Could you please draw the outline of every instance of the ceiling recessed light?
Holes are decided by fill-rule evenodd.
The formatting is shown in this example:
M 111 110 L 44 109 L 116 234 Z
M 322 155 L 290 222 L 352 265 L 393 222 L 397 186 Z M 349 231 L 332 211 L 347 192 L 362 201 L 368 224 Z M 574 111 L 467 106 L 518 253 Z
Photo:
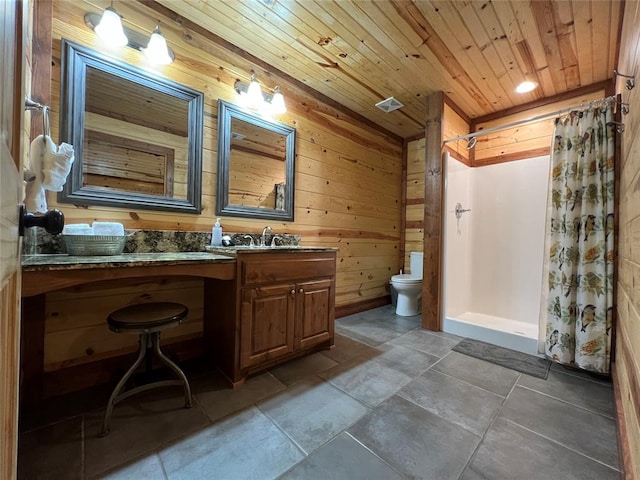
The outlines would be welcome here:
M 536 82 L 530 81 L 525 81 L 521 83 L 515 89 L 517 93 L 526 93 L 531 91 L 535 89 L 538 85 Z

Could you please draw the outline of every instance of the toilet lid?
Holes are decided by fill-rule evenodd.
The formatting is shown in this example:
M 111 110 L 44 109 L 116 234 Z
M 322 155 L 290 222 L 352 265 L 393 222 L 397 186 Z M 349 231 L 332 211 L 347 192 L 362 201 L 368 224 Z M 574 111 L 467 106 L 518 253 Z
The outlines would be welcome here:
M 400 283 L 421 283 L 422 279 L 420 278 L 415 277 L 409 274 L 399 274 L 391 277 L 391 281 L 393 282 Z

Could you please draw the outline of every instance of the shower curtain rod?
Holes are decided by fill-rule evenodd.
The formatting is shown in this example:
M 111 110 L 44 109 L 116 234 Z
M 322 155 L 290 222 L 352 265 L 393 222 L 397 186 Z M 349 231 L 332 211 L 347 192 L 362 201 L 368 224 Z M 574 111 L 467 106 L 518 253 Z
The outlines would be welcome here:
M 471 133 L 458 136 L 444 141 L 444 144 L 488 134 L 505 129 L 525 124 L 542 120 L 563 114 L 578 109 L 576 108 L 584 107 L 588 108 L 594 104 L 610 102 L 616 100 L 616 95 L 602 99 L 584 103 L 552 112 L 521 120 L 481 130 Z

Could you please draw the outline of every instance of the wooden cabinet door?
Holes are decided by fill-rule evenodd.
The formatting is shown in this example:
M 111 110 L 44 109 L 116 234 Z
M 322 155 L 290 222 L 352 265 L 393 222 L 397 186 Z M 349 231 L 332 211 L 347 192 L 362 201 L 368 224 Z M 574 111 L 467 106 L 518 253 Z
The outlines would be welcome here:
M 242 289 L 240 332 L 241 353 L 240 358 L 240 368 L 246 368 L 283 355 L 293 352 L 294 346 L 295 284 L 290 284 L 266 287 L 248 288 Z
M 296 348 L 305 348 L 333 339 L 334 319 L 334 284 L 332 280 L 321 280 L 298 283 L 296 295 L 297 301 Z

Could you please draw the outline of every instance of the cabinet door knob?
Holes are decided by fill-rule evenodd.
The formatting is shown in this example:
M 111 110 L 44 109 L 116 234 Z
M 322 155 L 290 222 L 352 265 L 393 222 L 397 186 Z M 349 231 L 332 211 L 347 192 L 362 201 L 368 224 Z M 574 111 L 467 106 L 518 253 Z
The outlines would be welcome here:
M 290 293 L 291 295 L 295 295 L 295 289 L 292 289 Z
M 301 287 L 299 290 L 299 294 L 300 292 L 301 294 L 305 292 L 304 291 Z

